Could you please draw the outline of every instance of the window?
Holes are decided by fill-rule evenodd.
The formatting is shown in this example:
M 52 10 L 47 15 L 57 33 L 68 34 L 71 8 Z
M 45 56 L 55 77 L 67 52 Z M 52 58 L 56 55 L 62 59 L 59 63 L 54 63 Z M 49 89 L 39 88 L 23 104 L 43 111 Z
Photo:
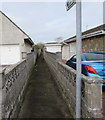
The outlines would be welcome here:
M 77 58 L 76 55 L 72 57 L 71 60 L 72 62 L 76 62 Z M 83 61 L 82 57 L 81 60 L 82 61 Z
M 76 62 L 76 55 L 72 57 L 71 60 L 72 62 Z

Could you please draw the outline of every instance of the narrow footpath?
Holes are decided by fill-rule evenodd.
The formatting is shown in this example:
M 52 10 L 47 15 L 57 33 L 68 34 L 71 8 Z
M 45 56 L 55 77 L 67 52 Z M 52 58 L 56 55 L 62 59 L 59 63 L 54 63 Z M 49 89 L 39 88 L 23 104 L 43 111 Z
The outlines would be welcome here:
M 61 94 L 60 94 L 56 84 L 53 79 L 53 77 L 52 77 L 48 67 L 42 55 L 38 58 L 38 59 L 34 68 L 32 72 L 32 74 L 30 78 L 28 87 L 26 91 L 25 100 L 24 98 L 23 106 L 22 106 L 20 111 L 19 118 L 70 118 L 70 113 L 67 106 L 62 98 Z

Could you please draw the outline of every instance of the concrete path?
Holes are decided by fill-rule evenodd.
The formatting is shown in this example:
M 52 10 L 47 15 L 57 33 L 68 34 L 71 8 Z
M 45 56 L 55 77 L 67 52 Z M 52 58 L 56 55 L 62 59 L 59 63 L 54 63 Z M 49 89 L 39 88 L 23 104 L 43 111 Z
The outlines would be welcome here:
M 70 118 L 70 114 L 68 108 L 65 103 L 60 94 L 51 74 L 47 65 L 43 58 L 43 56 L 39 57 L 35 67 L 34 68 L 31 76 L 29 82 L 28 88 L 26 92 L 25 99 L 19 115 L 19 118 Z

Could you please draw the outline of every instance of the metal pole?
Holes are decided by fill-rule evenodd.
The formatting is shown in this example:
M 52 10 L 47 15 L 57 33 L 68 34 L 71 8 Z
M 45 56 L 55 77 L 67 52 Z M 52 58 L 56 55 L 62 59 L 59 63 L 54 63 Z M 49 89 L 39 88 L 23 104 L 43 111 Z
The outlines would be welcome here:
M 105 24 L 105 0 L 103 3 L 103 24 Z
M 76 48 L 77 59 L 76 72 L 76 118 L 81 118 L 81 57 L 82 49 L 81 34 L 81 0 L 77 2 L 76 5 L 76 46 L 77 50 Z

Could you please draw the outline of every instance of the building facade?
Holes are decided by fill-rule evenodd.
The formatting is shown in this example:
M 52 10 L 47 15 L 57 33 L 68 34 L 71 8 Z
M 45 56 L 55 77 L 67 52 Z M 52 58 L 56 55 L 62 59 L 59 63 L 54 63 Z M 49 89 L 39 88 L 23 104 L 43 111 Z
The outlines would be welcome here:
M 99 26 L 89 30 L 82 33 L 82 52 L 105 52 L 105 25 L 101 25 Z M 72 56 L 75 54 L 76 54 L 76 36 L 75 36 L 73 37 L 72 37 L 62 42 L 62 59 L 67 60 Z
M 20 28 L 11 20 L 2 12 L 0 10 L 0 57 L 1 55 L 0 61 L 0 65 L 9 65 L 14 64 L 18 62 L 26 57 L 28 53 L 30 53 L 32 49 L 32 46 L 34 43 L 28 35 Z
M 56 42 L 50 42 L 52 43 L 47 43 L 45 44 L 45 48 L 47 52 L 53 52 L 51 53 L 61 52 L 61 44 Z

